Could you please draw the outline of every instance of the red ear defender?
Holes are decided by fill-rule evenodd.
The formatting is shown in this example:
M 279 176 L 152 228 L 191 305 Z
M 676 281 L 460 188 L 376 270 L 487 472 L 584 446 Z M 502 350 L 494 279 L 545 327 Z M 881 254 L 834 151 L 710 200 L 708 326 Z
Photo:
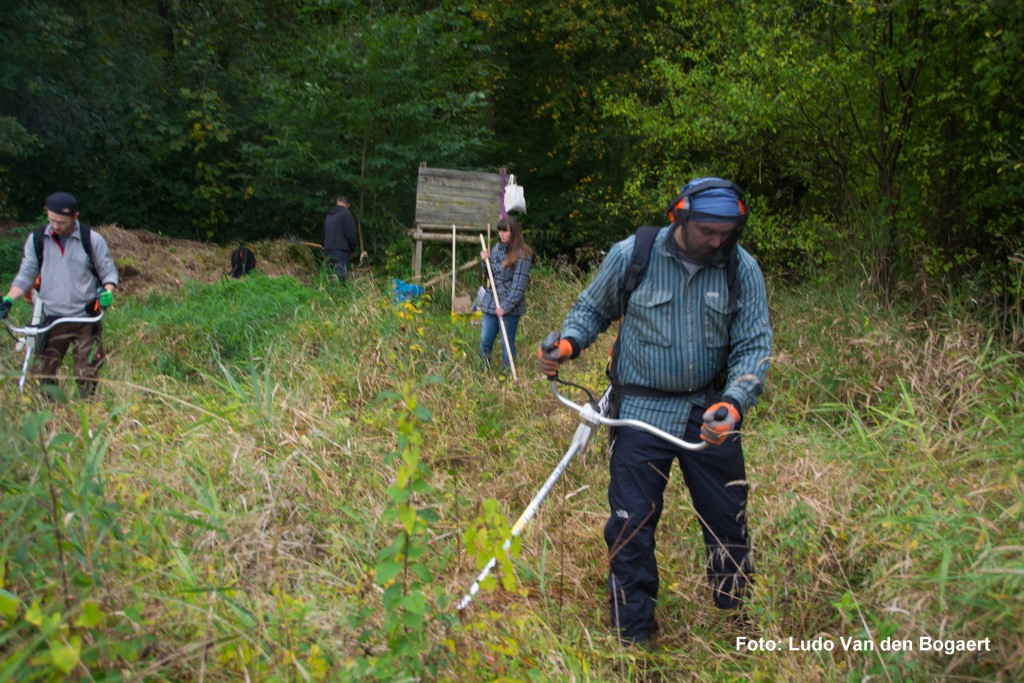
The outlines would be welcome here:
M 667 208 L 668 219 L 673 223 L 682 223 L 679 212 L 687 212 L 692 211 L 692 197 L 699 195 L 709 190 L 724 189 L 731 191 L 737 196 L 737 206 L 740 217 L 747 214 L 749 210 L 744 201 L 745 197 L 742 189 L 730 181 L 714 178 L 707 178 L 697 185 L 693 185 L 694 180 L 684 186 L 682 192 L 670 202 Z
M 680 197 L 674 204 L 670 204 L 667 214 L 670 222 L 675 222 L 675 211 L 686 211 L 690 209 L 690 202 L 688 197 Z

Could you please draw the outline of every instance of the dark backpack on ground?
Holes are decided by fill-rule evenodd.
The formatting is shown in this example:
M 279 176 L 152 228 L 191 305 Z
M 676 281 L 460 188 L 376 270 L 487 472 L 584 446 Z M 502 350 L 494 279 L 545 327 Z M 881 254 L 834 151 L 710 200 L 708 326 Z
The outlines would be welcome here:
M 255 257 L 251 250 L 243 246 L 233 250 L 231 258 L 231 272 L 230 274 L 232 278 L 239 278 L 250 273 L 254 269 L 256 264 Z
M 606 372 L 612 385 L 612 393 L 609 416 L 614 418 L 618 416 L 618 410 L 623 396 L 630 395 L 665 398 L 679 397 L 686 395 L 679 392 L 669 392 L 639 385 L 623 385 L 617 381 L 617 367 L 620 353 L 621 329 L 632 293 L 636 290 L 644 277 L 656 237 L 662 228 L 655 226 L 642 226 L 636 230 L 633 250 L 626 274 L 620 308 L 620 333 L 615 339 Z M 737 246 L 725 262 L 728 297 L 728 314 L 735 314 L 740 290 L 740 282 L 738 278 L 739 252 Z M 723 364 L 713 381 L 706 387 L 706 405 L 711 405 L 717 395 L 724 387 L 728 373 L 728 358 L 731 348 L 731 343 L 726 345 Z
M 91 227 L 83 223 L 79 223 L 80 235 L 84 251 L 88 260 L 90 271 L 102 286 L 102 281 L 95 267 L 95 260 L 93 254 L 91 238 Z M 45 234 L 46 224 L 35 229 L 32 234 L 33 244 L 41 275 L 43 259 Z

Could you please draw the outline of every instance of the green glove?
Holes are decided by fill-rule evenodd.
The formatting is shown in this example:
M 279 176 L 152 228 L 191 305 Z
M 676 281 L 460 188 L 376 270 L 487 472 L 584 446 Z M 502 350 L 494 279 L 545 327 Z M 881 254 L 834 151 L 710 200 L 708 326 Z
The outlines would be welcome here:
M 101 307 L 105 309 L 111 305 L 113 301 L 113 292 L 104 288 L 99 292 L 97 299 Z
M 2 299 L 2 303 L 0 303 L 0 319 L 6 319 L 10 311 L 13 304 L 13 299 L 9 296 L 4 296 Z

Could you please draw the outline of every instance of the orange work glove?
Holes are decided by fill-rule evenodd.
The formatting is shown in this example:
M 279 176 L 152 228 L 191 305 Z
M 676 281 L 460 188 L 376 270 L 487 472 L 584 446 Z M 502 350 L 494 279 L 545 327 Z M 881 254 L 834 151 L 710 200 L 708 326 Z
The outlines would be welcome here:
M 728 402 L 718 402 L 709 407 L 703 415 L 703 424 L 701 428 L 701 439 L 713 445 L 720 445 L 725 442 L 727 436 L 736 430 L 741 418 L 739 411 L 734 405 Z
M 541 370 L 548 379 L 556 379 L 558 374 L 558 367 L 561 362 L 572 357 L 573 348 L 569 340 L 559 338 L 558 332 L 551 332 L 541 343 L 538 349 L 538 362 Z

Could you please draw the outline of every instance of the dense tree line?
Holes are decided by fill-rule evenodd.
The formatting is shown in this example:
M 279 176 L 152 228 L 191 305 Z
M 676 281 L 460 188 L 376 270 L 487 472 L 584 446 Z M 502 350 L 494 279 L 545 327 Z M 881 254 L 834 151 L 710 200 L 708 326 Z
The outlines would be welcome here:
M 9 216 L 38 215 L 41 197 L 56 186 L 75 190 L 93 220 L 114 220 L 125 225 L 205 238 L 227 239 L 311 232 L 339 191 L 350 195 L 365 223 L 390 236 L 410 221 L 418 165 L 424 160 L 441 167 L 484 164 L 490 135 L 486 94 L 493 69 L 483 37 L 464 7 L 435 3 L 287 2 L 276 0 L 197 2 L 170 0 L 139 2 L 13 0 L 4 6 L 0 42 L 0 121 L 7 141 L 0 153 L 0 205 Z
M 930 277 L 980 272 L 1012 294 L 1007 262 L 1024 247 L 1020 216 L 1024 203 L 1024 65 L 1020 28 L 1024 6 L 1017 0 L 854 0 L 838 3 L 798 0 L 758 3 L 699 0 L 621 3 L 563 0 L 510 3 L 493 0 L 256 0 L 116 2 L 111 0 L 9 0 L 0 11 L 0 211 L 10 217 L 37 216 L 40 198 L 56 186 L 75 190 L 94 219 L 219 240 L 313 232 L 333 193 L 351 194 L 370 247 L 379 256 L 405 253 L 414 208 L 416 168 L 421 161 L 440 167 L 513 170 L 526 185 L 533 242 L 547 255 L 603 248 L 641 223 L 662 222 L 661 209 L 688 177 L 703 174 L 727 175 L 748 188 L 757 215 L 748 237 L 770 269 L 799 274 L 852 256 L 883 288 L 921 272 Z

